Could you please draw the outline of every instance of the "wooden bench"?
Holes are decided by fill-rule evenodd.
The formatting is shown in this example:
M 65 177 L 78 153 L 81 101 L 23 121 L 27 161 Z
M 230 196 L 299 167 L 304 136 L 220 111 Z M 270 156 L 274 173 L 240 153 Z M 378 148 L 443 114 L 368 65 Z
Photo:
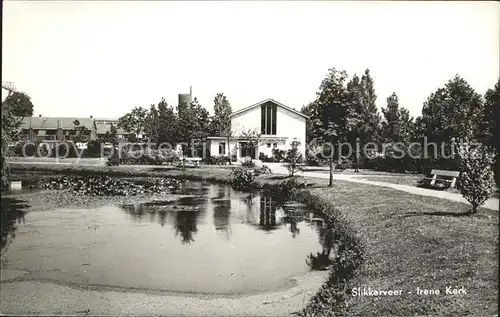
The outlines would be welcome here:
M 201 158 L 191 158 L 181 157 L 177 163 L 176 166 L 179 167 L 192 167 L 197 168 L 195 167 L 200 167 Z
M 450 187 L 454 188 L 456 184 L 456 181 L 460 173 L 459 171 L 437 170 L 432 170 L 430 174 L 431 174 L 431 177 L 424 177 L 424 181 L 430 181 L 429 184 L 430 186 L 434 186 L 436 185 L 436 181 L 443 182 L 449 185 L 449 187 Z M 442 178 L 445 177 L 447 178 Z

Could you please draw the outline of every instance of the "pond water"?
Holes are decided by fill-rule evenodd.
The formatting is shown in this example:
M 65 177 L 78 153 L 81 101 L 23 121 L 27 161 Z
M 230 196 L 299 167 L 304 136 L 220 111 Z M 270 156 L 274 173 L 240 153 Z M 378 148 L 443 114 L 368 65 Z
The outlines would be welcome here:
M 45 280 L 74 285 L 95 285 L 119 288 L 198 293 L 239 294 L 275 290 L 292 286 L 294 277 L 301 275 L 310 270 L 305 261 L 308 254 L 322 251 L 318 236 L 319 229 L 310 219 L 315 216 L 305 206 L 291 203 L 278 206 L 272 198 L 253 194 L 236 192 L 227 186 L 186 181 L 176 192 L 180 198 L 174 201 L 154 201 L 147 203 L 86 209 L 63 209 L 26 213 L 20 212 L 14 201 L 9 211 L 2 207 L 2 269 L 24 270 L 28 273 L 22 277 L 26 280 Z

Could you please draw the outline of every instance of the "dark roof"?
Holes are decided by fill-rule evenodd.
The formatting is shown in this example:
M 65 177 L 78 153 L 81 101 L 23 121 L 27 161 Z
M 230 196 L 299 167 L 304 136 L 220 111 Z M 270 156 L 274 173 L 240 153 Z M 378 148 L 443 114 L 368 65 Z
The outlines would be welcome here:
M 112 124 L 110 123 L 102 124 L 104 123 L 96 123 L 97 130 L 97 134 L 104 134 L 109 131 L 111 130 L 111 128 Z M 129 133 L 122 129 L 117 127 L 117 134 L 121 135 L 124 134 L 129 134 Z M 115 126 L 116 128 L 116 125 Z
M 93 129 L 94 125 L 94 119 L 86 118 L 80 118 L 58 117 L 24 117 L 21 124 L 21 129 L 29 129 L 30 127 L 33 129 L 43 129 L 47 130 L 56 129 L 59 127 L 71 130 L 76 128 L 74 121 L 78 120 L 80 124 L 79 126 L 84 126 L 89 129 Z
M 292 108 L 278 102 L 273 99 L 270 98 L 249 106 L 232 113 L 230 117 L 233 117 L 240 114 L 252 109 L 260 106 L 268 102 L 270 102 L 276 104 L 276 105 L 296 114 L 301 116 L 307 119 L 309 117 L 298 111 Z

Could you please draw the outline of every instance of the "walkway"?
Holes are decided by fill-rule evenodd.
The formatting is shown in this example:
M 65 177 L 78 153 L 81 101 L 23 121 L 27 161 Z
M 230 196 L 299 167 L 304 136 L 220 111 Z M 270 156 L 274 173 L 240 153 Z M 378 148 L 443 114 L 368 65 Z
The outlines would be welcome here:
M 421 188 L 414 186 L 376 181 L 360 179 L 358 178 L 365 175 L 351 175 L 334 173 L 333 178 L 335 180 L 339 180 L 378 186 L 386 187 L 410 193 L 418 195 L 435 197 L 469 204 L 460 194 L 443 191 Z M 273 173 L 288 175 L 287 169 L 279 163 L 266 163 L 266 165 L 270 167 Z M 491 198 L 481 207 L 493 210 L 499 210 L 499 198 Z M 306 172 L 302 173 L 302 176 L 316 178 L 329 179 L 329 172 L 325 171 L 324 173 L 320 172 Z

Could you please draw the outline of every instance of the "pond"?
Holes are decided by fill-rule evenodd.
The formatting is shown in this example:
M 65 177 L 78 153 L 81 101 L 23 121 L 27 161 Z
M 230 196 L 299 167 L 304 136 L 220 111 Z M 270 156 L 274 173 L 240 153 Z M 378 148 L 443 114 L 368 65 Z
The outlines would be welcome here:
M 224 185 L 195 182 L 185 182 L 174 193 L 181 195 L 177 201 L 153 201 L 146 203 L 119 206 L 111 205 L 90 209 L 62 209 L 25 213 L 18 211 L 20 202 L 12 201 L 9 208 L 2 206 L 2 269 L 22 270 L 29 273 L 23 275 L 22 280 L 50 281 L 77 286 L 103 286 L 120 289 L 136 289 L 187 293 L 242 294 L 277 290 L 293 286 L 294 278 L 311 270 L 305 262 L 307 254 L 321 251 L 318 226 L 311 219 L 316 216 L 303 205 L 292 203 L 279 205 L 270 197 L 238 192 Z

